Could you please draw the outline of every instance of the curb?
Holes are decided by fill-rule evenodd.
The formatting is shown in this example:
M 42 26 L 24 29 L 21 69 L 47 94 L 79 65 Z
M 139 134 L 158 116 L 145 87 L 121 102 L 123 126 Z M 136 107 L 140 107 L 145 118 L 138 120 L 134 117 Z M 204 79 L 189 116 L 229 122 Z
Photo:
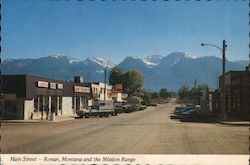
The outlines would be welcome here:
M 52 121 L 48 120 L 32 120 L 34 121 L 30 120 L 1 120 L 0 122 L 3 123 L 55 123 L 62 122 L 66 121 L 75 120 L 75 118 L 70 118 L 68 119 L 56 120 Z
M 231 123 L 223 122 L 219 122 L 217 123 L 227 125 L 240 126 L 250 126 L 250 123 Z

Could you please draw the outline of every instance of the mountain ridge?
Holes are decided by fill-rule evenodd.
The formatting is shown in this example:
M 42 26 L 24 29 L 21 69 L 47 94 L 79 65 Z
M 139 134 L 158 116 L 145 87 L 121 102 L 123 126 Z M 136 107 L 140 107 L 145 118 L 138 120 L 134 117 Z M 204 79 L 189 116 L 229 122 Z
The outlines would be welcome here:
M 145 84 L 144 88 L 150 90 L 158 90 L 161 88 L 166 88 L 173 91 L 177 91 L 179 87 L 183 85 L 192 86 L 195 78 L 200 83 L 207 83 L 210 87 L 214 87 L 214 73 L 221 73 L 221 59 L 214 56 L 196 57 L 189 53 L 177 51 L 164 56 L 160 55 L 153 55 L 143 58 L 128 56 L 120 63 L 116 65 L 109 61 L 98 57 L 90 57 L 82 61 L 71 57 L 58 54 L 54 54 L 50 56 L 36 59 L 7 59 L 2 62 L 2 73 L 7 74 L 27 74 L 62 80 L 72 80 L 74 76 L 79 75 L 84 77 L 85 81 L 92 82 L 98 81 L 103 82 L 104 80 L 104 70 L 106 67 L 108 75 L 113 67 L 116 66 L 120 67 L 122 70 L 127 71 L 134 68 L 139 69 L 143 74 L 145 78 Z M 235 61 L 227 61 L 227 70 L 244 70 L 244 60 L 239 62 Z

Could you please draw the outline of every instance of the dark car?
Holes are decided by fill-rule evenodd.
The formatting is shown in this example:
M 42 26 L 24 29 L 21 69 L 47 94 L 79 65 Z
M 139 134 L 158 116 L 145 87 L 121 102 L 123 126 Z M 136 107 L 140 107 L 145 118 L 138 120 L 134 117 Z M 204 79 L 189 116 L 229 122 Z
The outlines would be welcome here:
M 170 117 L 172 119 L 179 119 L 182 114 L 184 115 L 189 113 L 194 110 L 197 110 L 197 108 L 185 107 L 176 107 L 176 108 L 174 112 Z
M 190 109 L 192 108 L 190 107 L 176 107 L 174 113 L 175 115 L 179 115 L 184 112 L 189 110 Z
M 116 113 L 123 113 L 124 111 L 123 110 L 123 106 L 121 102 L 115 102 L 114 104 L 114 108 Z
M 128 113 L 130 113 L 134 111 L 133 107 L 129 104 L 124 105 L 122 106 L 123 110 L 123 112 Z
M 185 122 L 215 122 L 216 118 L 216 117 L 212 112 L 205 110 L 199 110 L 201 109 L 197 110 L 189 111 L 186 113 L 182 113 L 184 114 L 180 115 L 180 121 Z
M 157 106 L 157 104 L 155 103 L 151 103 L 153 102 L 149 103 L 149 106 Z

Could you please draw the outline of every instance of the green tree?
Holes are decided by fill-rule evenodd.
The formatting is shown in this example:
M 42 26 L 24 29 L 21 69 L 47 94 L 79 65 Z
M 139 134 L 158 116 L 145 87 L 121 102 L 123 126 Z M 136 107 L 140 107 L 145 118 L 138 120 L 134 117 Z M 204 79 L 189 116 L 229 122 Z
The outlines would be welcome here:
M 142 89 L 144 82 L 144 78 L 142 74 L 139 70 L 135 69 L 131 69 L 133 70 L 129 70 L 126 74 L 125 72 L 124 79 L 124 87 L 127 92 L 131 94 L 136 94 L 134 93 L 138 92 L 142 91 Z
M 165 98 L 169 97 L 169 93 L 166 88 L 161 88 L 159 92 L 159 94 L 161 98 Z
M 158 93 L 157 92 L 153 92 L 151 96 L 153 100 L 154 99 L 158 99 L 159 97 Z
M 208 88 L 207 84 L 203 84 L 199 85 L 197 87 L 193 87 L 190 91 L 190 97 L 193 101 L 195 104 L 201 103 L 200 102 L 200 98 L 202 94 L 202 93 L 204 90 L 208 92 L 209 88 Z
M 186 86 L 182 86 L 179 90 L 178 92 L 179 98 L 183 100 L 183 99 L 187 99 L 189 95 L 189 88 Z
M 143 91 L 144 94 L 143 99 L 143 103 L 147 105 L 148 104 L 149 104 L 152 97 L 152 93 L 147 91 Z
M 109 82 L 111 85 L 118 84 L 123 84 L 124 82 L 124 73 L 119 67 L 115 66 L 116 67 L 112 68 L 109 78 Z

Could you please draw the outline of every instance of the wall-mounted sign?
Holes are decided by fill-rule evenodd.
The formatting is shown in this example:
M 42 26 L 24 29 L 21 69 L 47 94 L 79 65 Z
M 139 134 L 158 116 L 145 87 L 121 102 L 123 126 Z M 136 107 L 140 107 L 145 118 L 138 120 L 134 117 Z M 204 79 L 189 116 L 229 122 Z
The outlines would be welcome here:
M 74 91 L 80 93 L 90 93 L 90 88 L 89 87 L 75 86 L 74 87 Z
M 50 89 L 56 89 L 56 83 L 50 83 Z
M 59 84 L 61 83 L 57 84 L 57 89 L 63 89 L 63 84 Z
M 123 85 L 121 84 L 115 84 L 113 88 L 114 88 L 114 91 L 122 91 L 123 87 Z
M 44 81 L 38 81 L 37 84 L 38 87 L 47 88 L 49 87 L 49 83 Z

